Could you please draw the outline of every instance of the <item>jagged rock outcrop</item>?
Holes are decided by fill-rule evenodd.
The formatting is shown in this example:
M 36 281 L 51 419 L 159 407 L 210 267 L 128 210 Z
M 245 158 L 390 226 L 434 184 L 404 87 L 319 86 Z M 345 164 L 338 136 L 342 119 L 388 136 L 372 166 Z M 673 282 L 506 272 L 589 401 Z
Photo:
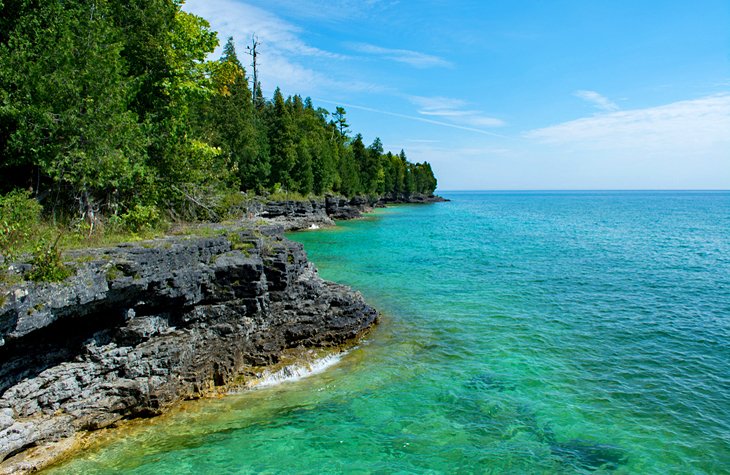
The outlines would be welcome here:
M 323 198 L 317 198 L 302 200 L 268 200 L 264 198 L 257 198 L 248 200 L 243 208 L 249 218 L 263 218 L 269 222 L 283 225 L 287 231 L 330 226 L 335 225 L 334 220 L 347 220 L 359 218 L 362 214 L 370 211 L 374 208 L 383 207 L 389 204 L 415 203 L 422 204 L 449 201 L 439 196 L 435 195 L 391 193 L 380 197 L 357 196 L 352 198 L 346 198 L 342 196 L 328 195 Z
M 370 210 L 370 204 L 365 197 L 355 197 L 351 199 L 348 199 L 341 196 L 327 196 L 325 199 L 325 206 L 327 213 L 332 219 L 345 220 L 359 218 L 363 212 L 366 212 Z
M 377 202 L 384 205 L 401 203 L 406 204 L 421 204 L 443 202 L 448 202 L 449 200 L 437 195 L 429 195 L 418 193 L 407 194 L 401 193 L 388 193 L 381 197 Z
M 0 462 L 31 447 L 71 436 L 76 432 L 107 427 L 120 419 L 157 415 L 178 400 L 198 397 L 230 385 L 250 367 L 275 363 L 285 348 L 338 346 L 360 334 L 376 322 L 378 313 L 349 288 L 322 280 L 299 244 L 281 238 L 281 229 L 268 227 L 211 237 L 170 237 L 144 243 L 66 253 L 77 272 L 65 282 L 56 284 L 16 284 L 0 298 Z

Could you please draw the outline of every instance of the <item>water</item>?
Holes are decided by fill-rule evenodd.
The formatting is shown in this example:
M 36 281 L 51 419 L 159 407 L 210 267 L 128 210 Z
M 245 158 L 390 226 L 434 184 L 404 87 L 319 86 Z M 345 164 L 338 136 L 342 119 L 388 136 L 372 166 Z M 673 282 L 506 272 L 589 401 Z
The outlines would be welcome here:
M 325 277 L 354 286 L 384 313 L 383 323 L 364 343 L 323 372 L 304 379 L 217 400 L 192 403 L 170 415 L 125 431 L 63 466 L 54 473 L 354 473 L 728 473 L 730 461 L 730 193 L 670 192 L 452 193 L 453 203 L 389 208 L 364 221 L 341 223 L 337 229 L 295 234 Z

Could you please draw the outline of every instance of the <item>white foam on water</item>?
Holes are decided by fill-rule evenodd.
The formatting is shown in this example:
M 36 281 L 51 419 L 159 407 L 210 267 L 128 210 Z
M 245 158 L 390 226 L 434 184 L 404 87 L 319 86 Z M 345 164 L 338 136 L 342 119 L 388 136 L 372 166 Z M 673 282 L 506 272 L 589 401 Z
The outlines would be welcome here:
M 265 371 L 260 375 L 262 376 L 250 385 L 254 388 L 261 388 L 275 386 L 287 382 L 292 382 L 300 380 L 312 375 L 320 373 L 340 362 L 342 358 L 348 352 L 340 352 L 342 353 L 331 354 L 309 362 L 299 362 L 295 364 L 287 366 L 279 370 L 273 372 Z

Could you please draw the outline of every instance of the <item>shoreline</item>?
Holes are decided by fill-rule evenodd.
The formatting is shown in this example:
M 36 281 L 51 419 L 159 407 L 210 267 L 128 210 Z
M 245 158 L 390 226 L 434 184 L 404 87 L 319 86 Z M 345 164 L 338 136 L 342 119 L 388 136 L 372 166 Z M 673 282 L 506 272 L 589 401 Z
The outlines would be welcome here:
M 320 279 L 300 244 L 285 239 L 282 232 L 334 225 L 327 208 L 308 203 L 317 211 L 301 213 L 302 204 L 291 202 L 277 203 L 265 208 L 254 218 L 227 225 L 202 225 L 189 236 L 175 236 L 113 247 L 70 251 L 66 255 L 77 274 L 62 284 L 37 284 L 26 282 L 13 287 L 0 307 L 0 354 L 7 363 L 0 373 L 0 473 L 31 473 L 65 460 L 86 447 L 103 431 L 115 431 L 130 421 L 166 414 L 184 400 L 223 396 L 229 391 L 249 390 L 262 375 L 276 370 L 288 351 L 320 349 L 337 352 L 353 346 L 376 325 L 380 315 L 353 289 Z M 353 219 L 372 209 L 368 203 L 337 203 L 336 210 Z
M 391 205 L 408 204 L 428 204 L 451 201 L 437 195 L 430 195 L 415 194 L 411 195 L 388 195 L 375 199 L 360 196 L 349 199 L 336 196 L 326 196 L 322 198 L 315 198 L 299 201 L 292 200 L 284 201 L 265 201 L 249 207 L 248 211 L 252 219 L 257 219 L 269 224 L 282 226 L 286 232 L 335 226 L 335 220 L 348 220 L 357 219 L 377 208 L 384 208 Z

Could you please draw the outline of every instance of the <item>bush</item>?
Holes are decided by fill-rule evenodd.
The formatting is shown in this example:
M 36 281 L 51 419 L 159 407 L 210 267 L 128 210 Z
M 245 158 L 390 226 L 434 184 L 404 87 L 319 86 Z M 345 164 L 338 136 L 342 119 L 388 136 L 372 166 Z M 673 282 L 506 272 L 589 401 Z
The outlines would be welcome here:
M 7 261 L 16 259 L 18 254 L 25 243 L 32 235 L 34 230 L 40 225 L 42 206 L 32 197 L 29 191 L 16 190 L 0 197 L 0 253 Z
M 223 219 L 239 219 L 245 217 L 249 211 L 254 199 L 241 192 L 236 191 L 234 192 L 228 192 L 220 196 L 215 208 L 216 213 Z
M 71 275 L 73 271 L 63 263 L 60 252 L 57 246 L 58 238 L 55 243 L 49 246 L 45 241 L 41 240 L 37 245 L 33 254 L 32 267 L 27 276 L 28 279 L 37 282 L 56 282 L 63 281 Z
M 151 206 L 138 204 L 135 207 L 129 210 L 121 216 L 121 225 L 126 229 L 133 232 L 139 232 L 145 230 L 152 230 L 158 227 L 161 223 L 161 217 L 158 210 L 155 206 Z
M 290 192 L 278 189 L 273 192 L 269 194 L 266 198 L 271 201 L 289 201 L 304 202 L 310 200 L 310 196 L 305 196 L 298 192 Z

